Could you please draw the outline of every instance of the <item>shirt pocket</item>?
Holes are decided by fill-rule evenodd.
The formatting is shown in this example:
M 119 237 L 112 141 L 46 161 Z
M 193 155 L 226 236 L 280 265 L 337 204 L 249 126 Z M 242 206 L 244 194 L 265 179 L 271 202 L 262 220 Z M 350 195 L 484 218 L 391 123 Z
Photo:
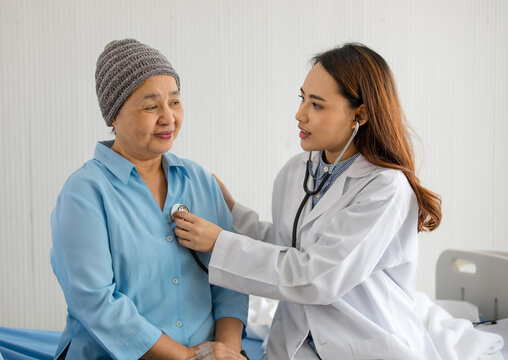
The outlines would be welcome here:
M 421 358 L 416 354 L 402 341 L 394 335 L 390 334 L 355 342 L 350 344 L 354 359 L 372 359 L 395 360 L 416 360 Z

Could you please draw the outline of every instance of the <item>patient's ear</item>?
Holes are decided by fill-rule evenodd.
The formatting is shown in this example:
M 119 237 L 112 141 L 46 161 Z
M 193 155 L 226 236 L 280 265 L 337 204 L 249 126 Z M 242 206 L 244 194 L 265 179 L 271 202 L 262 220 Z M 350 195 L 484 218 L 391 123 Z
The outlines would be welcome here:
M 116 115 L 114 119 L 113 117 L 111 124 L 112 124 L 112 128 L 111 133 L 116 135 L 115 124 L 117 120 Z

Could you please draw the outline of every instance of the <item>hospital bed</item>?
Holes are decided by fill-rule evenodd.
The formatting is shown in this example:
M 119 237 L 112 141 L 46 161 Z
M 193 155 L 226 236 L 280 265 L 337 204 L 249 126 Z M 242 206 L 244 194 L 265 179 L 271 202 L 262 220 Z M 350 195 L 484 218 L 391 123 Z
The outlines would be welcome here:
M 459 307 L 462 302 L 473 304 L 478 310 L 479 320 L 486 323 L 478 325 L 477 329 L 498 334 L 503 337 L 505 344 L 501 352 L 506 360 L 508 357 L 508 252 L 446 250 L 440 255 L 436 267 L 436 301 L 443 300 L 454 300 Z M 453 309 L 446 309 L 451 311 L 452 315 L 458 317 L 457 314 L 453 314 Z
M 48 360 L 53 359 L 61 333 L 57 331 L 36 330 L 26 329 L 17 329 L 0 327 L 0 359 L 9 360 Z M 261 360 L 264 356 L 264 352 L 262 349 L 262 341 L 250 338 L 245 338 L 242 342 L 242 346 L 251 360 Z
M 506 279 L 508 275 L 508 253 L 481 251 L 474 251 L 446 250 L 439 257 L 436 268 L 436 301 L 446 301 L 453 305 L 470 304 L 475 308 L 481 320 L 496 320 L 497 324 L 490 324 L 478 325 L 478 329 L 499 334 L 505 339 L 505 345 L 502 351 L 504 358 L 508 360 L 508 287 Z M 9 328 L 0 327 L 0 354 L 7 360 L 17 360 L 52 359 L 60 336 L 60 332 Z M 251 324 L 247 331 L 248 337 L 242 341 L 242 345 L 251 360 L 261 360 L 264 355 L 261 339 L 266 336 L 276 304 L 269 300 L 255 297 L 251 297 L 251 304 L 253 308 L 249 310 L 249 320 Z M 445 308 L 453 314 L 453 308 Z

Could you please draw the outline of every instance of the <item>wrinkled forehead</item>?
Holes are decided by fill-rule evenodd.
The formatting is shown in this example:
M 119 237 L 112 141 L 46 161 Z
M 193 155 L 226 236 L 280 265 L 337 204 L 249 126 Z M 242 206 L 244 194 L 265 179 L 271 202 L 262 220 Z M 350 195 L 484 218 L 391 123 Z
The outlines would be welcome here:
M 171 97 L 180 97 L 180 91 L 177 84 L 175 78 L 169 75 L 157 75 L 147 79 L 140 84 L 130 95 L 125 102 L 132 100 L 140 101 L 152 99 Z

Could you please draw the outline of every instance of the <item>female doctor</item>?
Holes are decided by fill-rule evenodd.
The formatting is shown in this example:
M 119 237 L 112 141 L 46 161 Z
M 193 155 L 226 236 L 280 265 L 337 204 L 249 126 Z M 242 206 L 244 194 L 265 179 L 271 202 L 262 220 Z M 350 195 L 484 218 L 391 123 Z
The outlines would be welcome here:
M 212 253 L 209 265 L 210 282 L 238 291 L 280 300 L 272 325 L 267 350 L 267 360 L 297 359 L 441 359 L 419 317 L 414 302 L 418 255 L 418 231 L 434 231 L 439 225 L 441 217 L 441 202 L 438 195 L 421 186 L 414 172 L 414 157 L 406 123 L 399 100 L 393 75 L 382 57 L 364 45 L 352 43 L 325 52 L 313 58 L 313 65 L 300 90 L 301 104 L 296 114 L 302 147 L 307 152 L 293 157 L 282 169 L 274 182 L 272 215 L 273 223 L 260 222 L 254 212 L 235 202 L 223 186 L 223 194 L 233 214 L 233 228 L 236 233 L 226 231 L 203 219 L 188 213 L 178 212 L 175 217 L 180 244 L 192 249 Z

